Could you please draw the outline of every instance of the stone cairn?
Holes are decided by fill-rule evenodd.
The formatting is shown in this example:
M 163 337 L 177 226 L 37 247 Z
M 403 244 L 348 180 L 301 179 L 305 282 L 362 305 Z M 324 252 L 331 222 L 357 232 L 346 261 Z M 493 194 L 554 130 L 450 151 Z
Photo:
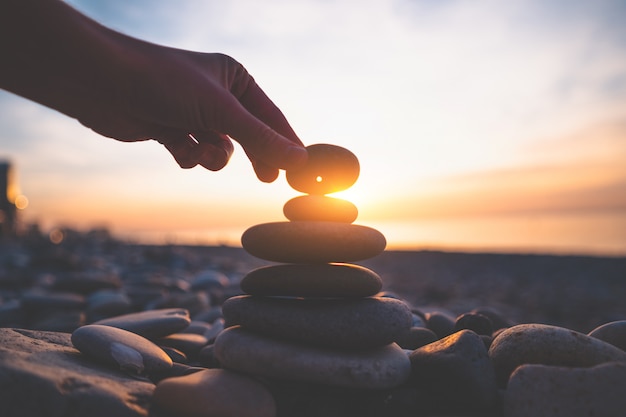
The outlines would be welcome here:
M 242 242 L 244 249 L 253 256 L 277 263 L 250 271 L 241 281 L 241 289 L 246 294 L 225 300 L 222 309 L 227 329 L 220 334 L 215 343 L 215 355 L 223 368 L 265 377 L 361 389 L 387 389 L 404 383 L 410 377 L 411 365 L 408 356 L 395 342 L 410 330 L 413 315 L 405 303 L 393 298 L 376 296 L 382 288 L 382 281 L 376 273 L 364 267 L 348 263 L 370 258 L 384 251 L 386 240 L 380 232 L 368 227 L 353 224 L 358 214 L 357 206 L 348 201 L 326 196 L 350 188 L 358 178 L 360 168 L 358 160 L 350 151 L 334 145 L 316 144 L 308 147 L 309 159 L 303 168 L 286 172 L 287 180 L 291 187 L 306 194 L 289 200 L 282 209 L 288 221 L 255 225 L 244 232 Z

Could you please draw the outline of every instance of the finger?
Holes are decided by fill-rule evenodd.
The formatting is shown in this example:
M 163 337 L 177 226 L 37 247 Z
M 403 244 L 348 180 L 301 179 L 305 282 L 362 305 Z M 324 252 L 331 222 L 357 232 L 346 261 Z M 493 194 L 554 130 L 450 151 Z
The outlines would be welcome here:
M 180 134 L 175 137 L 163 138 L 154 138 L 163 144 L 173 157 L 181 168 L 186 169 L 195 167 L 198 163 L 198 143 L 187 134 Z
M 306 162 L 308 156 L 305 148 L 300 144 L 294 142 L 281 135 L 251 114 L 241 107 L 237 110 L 231 111 L 225 116 L 224 123 L 224 129 L 231 137 L 242 145 L 251 161 L 256 161 L 261 162 L 276 169 L 288 169 L 300 166 Z
M 234 147 L 231 140 L 225 135 L 214 132 L 199 132 L 191 136 L 198 141 L 198 163 L 202 166 L 212 171 L 217 171 L 223 168 L 229 161 L 234 151 Z
M 281 111 L 269 98 L 253 79 L 250 77 L 246 88 L 238 98 L 241 104 L 253 115 L 281 135 L 293 142 L 299 145 L 303 145 Z

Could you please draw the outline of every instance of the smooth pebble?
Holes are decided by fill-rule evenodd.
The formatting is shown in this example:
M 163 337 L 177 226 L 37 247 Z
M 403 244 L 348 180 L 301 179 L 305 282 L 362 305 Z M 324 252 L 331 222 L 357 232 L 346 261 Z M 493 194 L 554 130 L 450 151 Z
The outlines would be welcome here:
M 242 245 L 247 252 L 256 257 L 271 261 L 287 263 L 319 263 L 359 261 L 373 257 L 383 252 L 386 245 L 385 237 L 378 231 L 366 226 L 333 222 L 299 222 L 279 222 L 259 224 L 251 227 L 244 232 L 241 239 Z

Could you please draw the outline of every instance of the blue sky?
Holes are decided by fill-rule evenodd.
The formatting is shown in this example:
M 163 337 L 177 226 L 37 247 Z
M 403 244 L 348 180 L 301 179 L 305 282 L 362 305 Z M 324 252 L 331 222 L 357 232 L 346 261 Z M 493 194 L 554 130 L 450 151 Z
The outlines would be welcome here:
M 146 40 L 181 48 L 228 54 L 242 62 L 285 114 L 305 144 L 329 142 L 349 148 L 361 159 L 362 177 L 346 196 L 360 206 L 362 223 L 430 218 L 501 213 L 579 210 L 590 194 L 603 203 L 586 210 L 626 212 L 626 201 L 614 192 L 625 189 L 626 183 L 626 84 L 626 3 L 622 1 L 275 1 L 179 1 L 115 0 L 103 2 L 73 0 L 68 3 L 109 27 Z M 239 147 L 229 166 L 219 173 L 179 169 L 157 143 L 125 144 L 101 138 L 66 117 L 5 92 L 0 92 L 0 155 L 16 162 L 22 190 L 32 201 L 26 215 L 49 225 L 61 222 L 104 223 L 119 231 L 161 229 L 173 236 L 179 231 L 214 230 L 224 239 L 255 223 L 280 219 L 282 204 L 295 194 L 282 178 L 270 185 L 258 183 Z M 487 196 L 494 201 L 481 205 Z

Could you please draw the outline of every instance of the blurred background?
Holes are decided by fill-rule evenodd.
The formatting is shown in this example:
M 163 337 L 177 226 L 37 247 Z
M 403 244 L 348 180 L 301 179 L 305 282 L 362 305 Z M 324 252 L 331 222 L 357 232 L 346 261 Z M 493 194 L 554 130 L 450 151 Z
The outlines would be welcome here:
M 496 1 L 372 0 L 300 1 L 110 0 L 105 2 L 70 0 L 70 4 L 106 26 L 145 40 L 184 49 L 226 53 L 241 62 L 284 113 L 305 144 L 333 143 L 354 151 L 361 163 L 361 177 L 350 190 L 336 195 L 354 202 L 360 209 L 358 223 L 377 228 L 387 236 L 389 249 L 431 249 L 572 254 L 626 255 L 626 3 L 620 0 L 528 0 Z M 216 174 L 199 168 L 183 171 L 157 142 L 123 143 L 101 137 L 66 116 L 0 90 L 0 159 L 6 161 L 5 177 L 11 172 L 9 203 L 18 208 L 20 225 L 37 224 L 52 237 L 57 227 L 109 229 L 115 236 L 137 242 L 239 245 L 239 237 L 246 228 L 257 223 L 283 220 L 282 204 L 298 194 L 287 185 L 283 174 L 272 184 L 259 183 L 240 146 L 227 167 Z

